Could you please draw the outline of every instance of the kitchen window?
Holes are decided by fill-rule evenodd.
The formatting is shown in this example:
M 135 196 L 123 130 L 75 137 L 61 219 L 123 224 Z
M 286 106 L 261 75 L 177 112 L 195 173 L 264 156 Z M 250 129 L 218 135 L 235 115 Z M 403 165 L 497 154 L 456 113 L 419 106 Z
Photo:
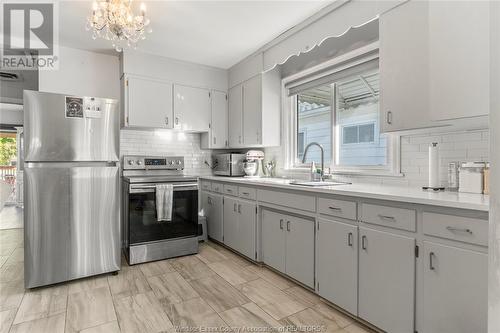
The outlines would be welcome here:
M 289 97 L 288 113 L 290 114 L 288 134 L 290 138 L 287 149 L 289 169 L 306 169 L 313 160 L 319 167 L 320 161 L 320 150 L 316 147 L 311 147 L 307 154 L 305 163 L 302 163 L 305 146 L 314 141 L 324 146 L 325 172 L 363 174 L 396 175 L 399 171 L 399 136 L 380 133 L 379 96 L 379 79 L 378 56 L 356 62 L 353 66 L 345 65 L 338 71 L 334 70 L 325 75 L 309 73 L 306 78 L 295 77 L 291 84 L 285 80 L 285 87 Z

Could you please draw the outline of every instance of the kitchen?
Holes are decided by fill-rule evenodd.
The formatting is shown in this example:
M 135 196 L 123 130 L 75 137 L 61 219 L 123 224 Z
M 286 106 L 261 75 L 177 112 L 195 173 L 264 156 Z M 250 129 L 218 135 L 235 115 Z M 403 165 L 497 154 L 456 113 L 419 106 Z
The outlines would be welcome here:
M 154 1 L 146 2 L 110 1 L 62 1 L 53 3 L 54 17 L 56 68 L 20 69 L 2 67 L 0 120 L 2 134 L 17 140 L 17 153 L 10 157 L 9 167 L 16 170 L 14 183 L 1 180 L 9 199 L 3 197 L 0 218 L 0 332 L 158 332 L 193 330 L 238 331 L 242 329 L 343 332 L 500 332 L 497 217 L 498 207 L 497 132 L 500 125 L 497 108 L 499 37 L 500 6 L 497 2 L 371 1 Z M 110 14 L 120 16 L 125 12 L 135 19 L 109 22 Z M 119 37 L 110 24 L 130 27 Z M 14 56 L 6 52 L 11 39 L 3 39 L 2 56 Z M 32 48 L 16 57 L 33 58 Z M 12 211 L 21 227 L 11 228 Z M 2 4 L 3 15 L 15 5 Z

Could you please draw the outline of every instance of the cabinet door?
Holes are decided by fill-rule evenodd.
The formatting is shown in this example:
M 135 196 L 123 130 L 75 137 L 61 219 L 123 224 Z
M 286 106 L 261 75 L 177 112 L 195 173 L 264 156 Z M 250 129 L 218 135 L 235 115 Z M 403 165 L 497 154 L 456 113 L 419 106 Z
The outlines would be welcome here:
M 380 102 L 381 132 L 387 132 L 429 126 L 429 116 L 428 109 L 429 105 L 428 88 L 429 83 L 428 66 L 428 1 L 410 1 L 391 10 L 380 17 Z
M 234 198 L 229 197 L 225 196 L 224 199 L 224 244 L 238 251 L 239 242 L 238 241 L 239 234 L 238 233 L 238 220 L 239 216 L 238 211 L 238 201 Z
M 359 259 L 359 291 L 358 316 L 387 332 L 414 332 L 414 305 L 415 283 L 415 239 L 361 227 L 359 231 L 360 238 Z
M 429 1 L 429 61 L 430 81 L 429 85 L 430 97 L 430 114 L 433 120 L 439 120 L 488 115 L 489 109 L 489 11 L 490 5 L 489 1 Z
M 488 294 L 487 286 L 488 264 L 488 255 L 481 253 L 437 244 L 430 242 L 424 242 L 424 327 L 423 332 L 434 333 L 487 332 L 487 318 L 488 310 L 487 306 Z
M 296 217 L 286 216 L 286 261 L 286 274 L 310 287 L 314 287 L 314 222 L 312 221 Z
M 242 122 L 243 104 L 242 85 L 237 85 L 229 90 L 228 97 L 228 139 L 230 147 L 238 147 L 242 145 Z
M 285 231 L 286 217 L 280 214 L 267 210 L 262 210 L 262 252 L 263 262 L 281 272 L 285 273 L 285 238 L 286 234 Z
M 243 83 L 243 141 L 244 145 L 257 145 L 261 144 L 262 132 L 262 79 L 260 75 L 258 75 Z
M 238 207 L 239 218 L 238 229 L 238 246 L 237 250 L 244 255 L 255 260 L 256 258 L 256 207 L 257 207 L 255 202 L 239 200 Z
M 126 95 L 126 103 L 125 110 L 126 114 L 125 125 L 132 127 L 163 128 L 172 128 L 173 123 L 172 114 L 172 84 L 167 82 L 157 80 L 128 76 L 125 81 Z
M 320 219 L 317 237 L 317 258 L 316 262 L 317 272 L 318 291 L 319 295 L 332 302 L 351 313 L 357 316 L 358 247 L 358 232 L 356 226 L 334 221 Z
M 206 89 L 178 85 L 174 85 L 174 127 L 184 130 L 203 131 L 208 131 L 209 129 L 211 110 L 210 91 Z
M 211 193 L 208 196 L 209 214 L 207 217 L 207 226 L 208 236 L 216 241 L 223 242 L 223 204 L 222 195 Z
M 211 110 L 210 138 L 210 148 L 226 148 L 228 144 L 228 137 L 227 133 L 228 129 L 228 106 L 227 93 L 223 92 L 216 91 L 212 91 L 212 95 L 211 102 L 212 103 Z

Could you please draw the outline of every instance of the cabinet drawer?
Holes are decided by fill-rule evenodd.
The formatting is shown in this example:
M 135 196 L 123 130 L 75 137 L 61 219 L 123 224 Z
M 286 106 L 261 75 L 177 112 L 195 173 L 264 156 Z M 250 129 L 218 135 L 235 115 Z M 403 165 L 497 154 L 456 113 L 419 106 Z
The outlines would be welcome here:
M 242 198 L 253 200 L 257 199 L 256 198 L 256 189 L 247 187 L 242 187 L 240 186 L 238 190 L 239 196 Z
M 259 201 L 261 201 L 292 208 L 308 211 L 314 212 L 316 209 L 316 200 L 314 194 L 308 195 L 302 195 L 289 193 L 280 191 L 262 190 L 259 189 L 257 192 L 257 197 Z
M 369 204 L 362 203 L 361 208 L 361 221 L 393 228 L 411 231 L 416 231 L 416 211 L 411 209 L 397 208 L 393 207 Z
M 212 182 L 211 190 L 214 192 L 221 193 L 223 193 L 223 184 L 221 183 L 216 182 Z
M 201 189 L 203 190 L 210 191 L 212 187 L 212 183 L 208 181 L 201 181 Z
M 434 213 L 424 212 L 423 215 L 423 230 L 424 234 L 453 240 L 486 246 L 488 245 L 488 222 L 487 220 L 464 217 Z
M 238 186 L 226 184 L 224 184 L 223 191 L 224 189 L 224 194 L 236 196 L 238 195 Z
M 357 205 L 356 202 L 342 200 L 323 198 L 318 198 L 318 213 L 322 214 L 349 219 L 355 220 L 357 216 L 356 209 Z

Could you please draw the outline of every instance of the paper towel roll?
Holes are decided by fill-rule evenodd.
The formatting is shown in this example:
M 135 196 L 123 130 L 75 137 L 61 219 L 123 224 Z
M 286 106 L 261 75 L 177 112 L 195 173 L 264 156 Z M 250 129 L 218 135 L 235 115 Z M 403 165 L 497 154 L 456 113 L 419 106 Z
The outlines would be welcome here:
M 439 155 L 438 144 L 436 143 L 432 143 L 429 147 L 429 182 L 428 186 L 432 188 L 436 188 L 440 186 L 439 173 Z

